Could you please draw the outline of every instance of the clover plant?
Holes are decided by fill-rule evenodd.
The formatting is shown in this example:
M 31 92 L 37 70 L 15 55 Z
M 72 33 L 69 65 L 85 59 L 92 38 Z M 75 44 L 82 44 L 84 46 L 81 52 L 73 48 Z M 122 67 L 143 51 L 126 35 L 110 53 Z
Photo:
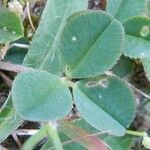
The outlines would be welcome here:
M 142 0 L 107 0 L 105 11 L 101 10 L 87 10 L 87 0 L 48 0 L 42 14 L 39 25 L 33 37 L 29 46 L 28 52 L 23 55 L 20 66 L 24 66 L 27 70 L 20 71 L 13 81 L 12 89 L 8 98 L 1 109 L 0 116 L 0 142 L 4 140 L 20 126 L 25 120 L 30 121 L 42 122 L 43 127 L 25 143 L 22 149 L 26 150 L 33 149 L 36 144 L 45 137 L 48 136 L 48 139 L 41 149 L 45 149 L 54 148 L 58 150 L 65 149 L 102 149 L 127 150 L 130 146 L 132 137 L 125 134 L 133 132 L 136 136 L 139 133 L 127 130 L 135 118 L 136 106 L 136 102 L 134 93 L 130 85 L 126 80 L 117 74 L 113 69 L 123 55 L 132 59 L 139 59 L 143 64 L 148 79 L 150 79 L 150 18 L 144 14 L 146 1 Z M 23 33 L 24 31 L 20 16 L 6 8 L 0 8 L 0 44 L 9 44 L 24 36 Z M 110 134 L 107 136 L 102 135 L 98 137 L 89 137 L 64 146 L 60 143 L 70 139 L 76 138 L 89 133 L 95 133 L 99 131 Z M 72 119 L 72 121 L 67 121 L 74 104 L 77 108 L 80 119 Z M 76 131 L 75 127 L 80 129 L 81 133 Z M 119 67 L 118 72 L 124 69 Z M 7 56 L 7 61 L 12 58 Z

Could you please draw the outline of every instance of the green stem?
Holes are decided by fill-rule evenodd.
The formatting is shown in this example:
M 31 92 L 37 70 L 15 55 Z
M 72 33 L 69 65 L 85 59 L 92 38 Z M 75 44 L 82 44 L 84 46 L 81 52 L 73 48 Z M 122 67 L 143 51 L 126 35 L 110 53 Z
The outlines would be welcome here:
M 128 134 L 136 136 L 144 136 L 144 132 L 135 131 L 127 130 L 126 129 L 126 134 Z
M 55 150 L 63 150 L 63 148 L 58 134 L 56 129 L 55 125 L 54 125 L 51 123 L 50 122 L 47 126 L 47 133 L 49 137 L 52 141 L 53 144 L 55 148 Z
M 40 129 L 37 133 L 30 137 L 25 143 L 22 148 L 22 150 L 33 150 L 33 149 L 37 143 L 43 139 L 45 136 L 46 138 L 46 125 L 45 127 Z

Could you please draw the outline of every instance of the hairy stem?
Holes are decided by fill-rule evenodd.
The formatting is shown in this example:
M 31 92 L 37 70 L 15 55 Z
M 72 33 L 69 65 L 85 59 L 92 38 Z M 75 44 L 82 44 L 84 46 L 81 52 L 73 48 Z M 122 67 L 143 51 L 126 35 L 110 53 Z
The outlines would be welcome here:
M 142 136 L 143 137 L 144 136 L 144 132 L 135 131 L 127 130 L 126 129 L 126 134 L 137 136 Z
M 52 124 L 54 123 L 49 123 L 47 127 L 47 133 L 52 142 L 54 146 L 55 150 L 63 150 L 63 147 L 60 140 L 59 136 L 57 132 L 57 128 L 56 130 L 55 125 Z

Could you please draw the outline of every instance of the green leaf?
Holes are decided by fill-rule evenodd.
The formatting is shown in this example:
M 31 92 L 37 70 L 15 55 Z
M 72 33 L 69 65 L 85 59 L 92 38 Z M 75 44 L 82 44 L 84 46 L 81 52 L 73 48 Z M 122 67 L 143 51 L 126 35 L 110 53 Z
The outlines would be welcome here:
M 142 63 L 144 68 L 144 70 L 148 79 L 150 80 L 150 58 L 147 58 L 143 59 Z
M 97 11 L 93 12 L 89 11 L 85 11 L 72 15 L 67 21 L 67 23 L 63 30 L 61 38 L 62 40 L 62 54 L 64 59 L 65 65 L 64 71 L 68 78 L 80 78 L 91 77 L 96 76 L 103 73 L 109 69 L 116 63 L 120 56 L 124 41 L 124 33 L 122 25 L 116 20 L 112 17 L 106 13 L 101 11 Z M 109 45 L 108 43 L 109 40 Z
M 12 12 L 5 8 L 0 8 L 0 43 L 6 43 L 14 41 L 23 36 L 23 26 L 21 22 L 21 19 L 13 12 Z
M 129 18 L 134 16 L 141 15 L 144 13 L 145 5 L 145 0 L 108 0 L 107 3 L 106 11 L 109 13 L 110 13 L 114 16 L 115 16 L 116 19 L 122 22 L 126 21 Z
M 86 131 L 89 135 L 91 134 L 95 134 L 99 133 L 99 136 L 96 137 L 98 137 L 108 144 L 111 149 L 114 150 L 129 150 L 131 146 L 132 140 L 132 136 L 128 136 L 126 135 L 122 137 L 110 136 L 112 135 L 104 134 L 103 132 L 101 133 L 90 125 L 83 119 L 78 119 L 73 122 L 72 123 L 77 130 L 76 131 L 77 133 L 74 132 L 72 132 L 72 135 L 76 134 L 81 131 Z M 79 141 L 84 141 L 82 140 L 78 141 L 76 141 L 72 143 L 64 145 L 64 149 L 67 150 L 86 150 L 86 148 L 85 148 L 80 145 L 82 143 Z M 64 134 L 66 133 L 64 130 L 64 133 L 60 132 L 59 135 L 61 139 L 61 141 L 65 143 L 66 142 L 74 138 L 70 138 Z M 49 139 L 45 145 L 44 144 L 41 150 L 46 150 L 52 148 L 52 143 Z M 84 139 L 86 142 L 87 144 L 88 142 L 88 140 Z M 85 135 L 80 134 L 81 137 Z M 70 125 L 69 126 L 70 128 Z M 71 133 L 70 134 L 71 136 Z
M 8 61 L 14 64 L 20 64 L 21 65 L 26 54 L 27 54 L 28 50 L 27 48 L 22 48 L 14 46 L 10 48 L 7 52 L 7 53 L 4 58 L 4 61 Z M 23 38 L 21 39 L 20 39 L 16 41 L 15 42 L 15 43 L 20 44 L 29 44 L 28 40 L 24 38 Z
M 36 68 L 43 70 L 45 70 L 54 74 L 61 75 L 63 74 L 63 68 L 62 70 L 63 65 L 63 61 L 61 56 L 61 52 L 60 41 L 61 40 L 60 36 L 67 18 L 70 15 L 74 12 L 81 10 L 83 10 L 87 8 L 87 4 L 85 0 L 48 0 L 46 6 L 42 15 L 41 21 L 37 30 L 34 36 L 28 53 L 24 61 L 24 65 L 31 67 Z
M 4 140 L 18 128 L 24 121 L 16 112 L 13 106 L 12 102 L 11 93 L 2 107 L 0 113 L 0 142 L 2 142 Z M 9 49 L 4 59 L 6 61 L 10 61 L 17 64 L 21 64 L 24 57 L 27 51 L 27 49 L 21 49 L 17 47 L 13 47 Z M 15 42 L 20 42 L 20 41 L 24 43 L 29 43 L 25 40 L 21 39 Z
M 104 142 L 106 142 L 111 148 L 111 150 L 130 150 L 131 148 L 132 140 L 133 140 L 131 136 L 128 136 L 126 135 L 122 137 L 109 136 L 105 136 L 105 138 L 103 138 Z
M 23 121 L 17 114 L 14 108 L 13 107 L 12 102 L 12 98 L 9 96 L 8 98 L 1 109 L 0 114 L 0 142 L 2 142 L 4 140 L 19 127 L 23 122 Z
M 132 139 L 132 137 L 130 136 L 124 135 L 126 136 L 120 137 L 112 136 L 107 134 L 101 133 L 99 136 L 99 138 L 108 144 L 112 150 L 129 150 L 131 145 Z M 87 131 L 88 132 L 92 133 L 91 134 L 95 133 L 99 133 L 99 131 L 94 128 L 87 123 L 84 119 L 79 119 L 73 123 L 75 124 L 75 125 Z
M 98 132 L 99 131 L 92 127 L 88 124 L 82 119 L 78 119 L 73 122 L 61 120 L 60 122 L 59 120 L 59 125 L 58 127 L 60 132 L 59 135 L 61 139 L 62 143 L 63 145 L 64 143 L 64 150 L 77 150 L 75 149 L 81 150 L 92 149 L 99 150 L 108 150 L 108 145 L 105 144 L 102 140 L 95 136 L 88 136 L 92 133 Z M 50 140 L 43 146 L 42 150 L 48 149 L 52 148 L 52 142 Z M 65 144 L 70 141 L 72 141 L 71 143 Z
M 39 131 L 26 140 L 26 141 L 21 149 L 22 150 L 33 150 L 37 144 L 39 142 L 44 139 L 47 135 L 47 132 L 45 126 L 40 129 L 39 130 Z
M 131 145 L 132 139 L 132 137 L 130 136 L 126 136 L 126 135 L 122 137 L 118 137 L 109 135 L 107 133 L 105 134 L 102 132 L 98 137 L 102 140 L 109 145 L 112 150 L 129 150 Z M 81 128 L 92 134 L 95 133 L 100 133 L 100 132 L 91 126 L 83 119 L 79 119 L 74 122 L 74 123 L 76 126 Z
M 128 20 L 124 23 L 125 33 L 126 33 L 125 38 L 125 45 L 123 53 L 127 56 L 131 58 L 140 58 L 142 59 L 146 57 L 150 57 L 150 18 L 146 17 L 135 17 Z
M 83 129 L 79 128 L 75 125 L 69 122 L 70 121 L 66 121 L 62 120 L 64 121 L 59 121 L 59 127 L 60 131 L 61 131 L 66 135 L 72 139 L 76 139 L 81 138 L 84 136 L 88 136 L 90 134 L 84 130 L 84 127 Z M 78 143 L 84 147 L 89 149 L 93 149 L 97 150 L 99 149 L 104 150 L 108 150 L 108 146 L 101 140 L 94 136 L 92 136 L 90 137 L 84 138 L 76 141 L 78 142 Z
M 46 137 L 47 136 L 49 137 L 48 140 L 51 140 L 54 146 L 55 150 L 63 150 L 61 142 L 57 132 L 57 129 L 50 123 L 47 124 L 43 127 L 34 135 L 29 138 L 25 143 L 22 148 L 22 150 L 33 150 L 36 144 Z
M 116 77 L 108 77 L 110 78 L 105 78 L 98 81 L 88 81 L 84 80 L 84 81 L 77 82 L 73 89 L 73 93 L 76 105 L 84 119 L 94 127 L 102 131 L 111 131 L 112 134 L 119 136 L 123 136 L 125 133 L 125 128 L 129 126 L 133 120 L 135 112 L 134 98 L 133 94 L 131 90 L 125 82 Z
M 18 75 L 15 79 L 13 83 L 12 92 L 13 103 L 16 111 L 22 118 L 26 120 L 37 121 L 45 121 L 56 120 L 62 118 L 70 112 L 72 105 L 72 98 L 68 88 L 63 80 L 56 76 L 46 72 L 40 71 L 28 71 L 30 72 L 25 72 Z
M 122 78 L 127 77 L 129 77 L 127 76 L 132 74 L 130 73 L 132 73 L 134 68 L 134 64 L 132 60 L 127 57 L 126 58 L 123 54 L 120 58 L 120 59 L 117 63 L 112 69 L 113 73 L 118 76 Z

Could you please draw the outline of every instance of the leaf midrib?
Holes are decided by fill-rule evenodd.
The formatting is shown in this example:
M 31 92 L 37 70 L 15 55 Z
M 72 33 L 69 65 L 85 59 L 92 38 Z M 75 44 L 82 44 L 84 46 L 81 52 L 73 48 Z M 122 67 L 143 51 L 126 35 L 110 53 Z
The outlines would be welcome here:
M 6 118 L 5 116 L 6 120 L 4 119 L 3 121 L 0 121 L 0 130 L 3 126 L 4 128 L 4 125 L 8 122 L 7 117 Z M 14 109 L 12 107 L 8 112 L 6 116 L 10 116 L 10 115 L 14 113 Z M 10 124 L 11 124 L 11 123 L 10 122 Z
M 123 127 L 125 128 L 123 125 L 110 114 L 104 109 L 100 107 L 107 115 L 108 113 L 108 117 L 109 116 L 113 119 L 119 124 Z M 94 102 L 90 100 L 90 99 L 87 95 L 86 96 L 84 92 L 81 91 L 83 90 L 81 90 L 77 87 L 82 94 L 86 97 L 87 97 L 88 101 L 89 100 L 99 109 L 98 105 Z
M 120 10 L 124 4 L 125 2 L 125 0 L 121 0 L 123 1 L 121 2 L 119 7 L 115 15 L 116 19 L 119 15 L 118 15 L 120 11 Z
M 53 43 L 45 58 L 44 57 L 44 61 L 43 59 L 42 62 L 39 66 L 38 68 L 41 69 L 43 69 L 44 65 L 49 58 L 51 54 L 51 50 L 53 50 L 53 49 L 57 43 L 57 40 L 60 36 L 62 32 L 65 22 L 64 20 L 66 19 L 68 10 L 71 8 L 69 8 L 70 2 L 71 1 L 68 1 L 67 8 L 65 12 L 60 25 L 56 35 L 55 36 Z M 53 52 L 53 54 L 56 50 L 56 47 Z M 43 51 L 45 51 L 46 48 L 45 47 Z
M 77 68 L 75 67 L 79 67 L 78 66 L 85 58 L 88 54 L 88 52 L 89 54 L 92 48 L 96 43 L 99 39 L 100 37 L 106 30 L 114 21 L 112 19 L 109 24 L 105 27 L 103 31 L 99 33 L 95 39 L 91 44 L 90 46 L 89 44 L 89 46 L 85 52 L 80 59 L 81 60 L 78 60 L 76 64 L 72 67 L 71 68 L 72 72 L 73 71 Z

